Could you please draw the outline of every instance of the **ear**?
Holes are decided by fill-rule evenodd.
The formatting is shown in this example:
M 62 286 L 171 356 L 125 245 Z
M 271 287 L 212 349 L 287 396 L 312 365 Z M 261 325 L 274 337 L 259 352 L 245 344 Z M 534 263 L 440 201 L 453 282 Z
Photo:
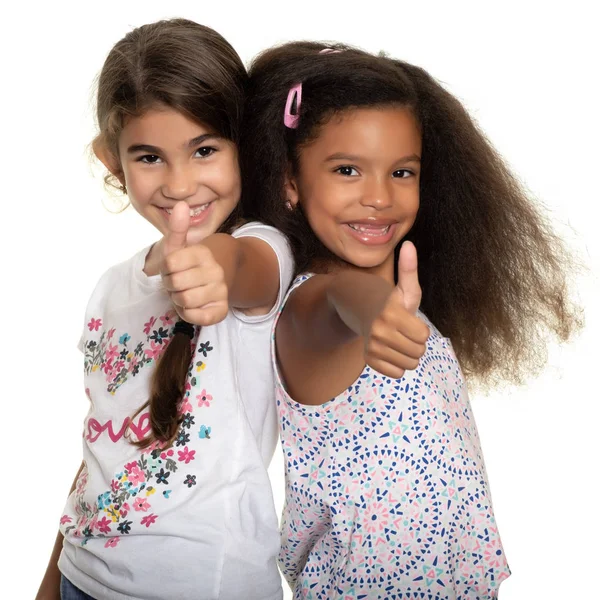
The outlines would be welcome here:
M 92 148 L 95 155 L 104 165 L 110 173 L 112 173 L 119 181 L 121 185 L 125 185 L 125 179 L 119 160 L 108 148 L 101 140 L 97 139 L 92 144 Z
M 297 206 L 299 199 L 299 195 L 297 179 L 288 171 L 286 175 L 285 180 L 284 187 L 287 201 L 290 203 L 292 208 L 294 208 Z

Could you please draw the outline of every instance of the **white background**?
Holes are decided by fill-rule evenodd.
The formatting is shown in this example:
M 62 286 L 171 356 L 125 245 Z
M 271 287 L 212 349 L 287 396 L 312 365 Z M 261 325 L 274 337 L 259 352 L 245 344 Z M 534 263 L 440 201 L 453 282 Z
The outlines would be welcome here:
M 186 16 L 213 27 L 228 39 L 246 62 L 262 48 L 277 42 L 301 38 L 347 41 L 371 51 L 381 50 L 424 67 L 461 98 L 521 178 L 542 202 L 589 270 L 574 280 L 587 313 L 587 329 L 568 347 L 551 349 L 549 366 L 542 376 L 521 389 L 508 389 L 473 400 L 491 484 L 496 514 L 513 575 L 501 588 L 501 600 L 598 598 L 598 501 L 599 305 L 600 237 L 598 227 L 600 137 L 598 77 L 598 31 L 588 2 L 478 2 L 289 2 L 189 2 L 22 3 L 2 8 L 0 161 L 2 196 L 0 351 L 2 424 L 1 508 L 3 549 L 1 597 L 10 599 L 33 598 L 50 553 L 64 500 L 80 461 L 81 428 L 87 405 L 82 386 L 81 358 L 76 349 L 87 299 L 100 273 L 156 238 L 154 231 L 131 210 L 117 216 L 108 212 L 101 177 L 92 173 L 85 147 L 93 138 L 92 83 L 110 47 L 133 27 L 165 17 Z M 283 498 L 282 463 L 278 451 L 271 470 L 278 508 Z

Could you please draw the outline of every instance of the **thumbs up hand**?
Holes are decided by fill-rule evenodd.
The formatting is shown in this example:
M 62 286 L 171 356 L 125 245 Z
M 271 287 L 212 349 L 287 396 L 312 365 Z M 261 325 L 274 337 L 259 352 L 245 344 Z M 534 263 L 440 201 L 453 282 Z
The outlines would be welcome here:
M 190 222 L 189 208 L 186 202 L 181 201 L 174 206 L 168 220 L 168 231 L 163 240 L 163 258 L 177 251 L 186 248 L 186 240 Z
M 163 284 L 170 296 L 176 311 L 181 318 L 196 325 L 211 325 L 222 321 L 228 313 L 228 291 L 222 267 L 218 264 L 209 248 L 201 244 L 187 246 L 186 239 L 190 224 L 189 205 L 182 201 L 175 205 L 169 218 L 168 231 L 162 240 L 162 259 L 160 267 Z
M 401 247 L 398 264 L 398 282 L 379 315 L 372 322 L 369 335 L 365 337 L 365 360 L 368 365 L 385 375 L 397 379 L 401 378 L 406 370 L 416 369 L 426 349 L 425 345 L 430 333 L 426 324 L 416 315 L 421 299 L 421 290 L 418 279 L 416 247 L 410 242 L 405 242 Z

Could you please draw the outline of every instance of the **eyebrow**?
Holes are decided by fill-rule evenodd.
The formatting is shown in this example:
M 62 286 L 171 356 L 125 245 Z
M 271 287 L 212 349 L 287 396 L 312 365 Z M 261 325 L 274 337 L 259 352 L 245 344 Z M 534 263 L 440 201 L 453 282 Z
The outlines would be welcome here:
M 158 154 L 162 151 L 159 147 L 145 144 L 133 144 L 127 148 L 127 153 L 130 154 L 142 152 L 153 154 Z M 197 146 L 212 138 L 217 139 L 221 137 L 219 135 L 211 133 L 206 133 L 192 139 L 187 143 L 187 147 L 190 148 Z
M 357 155 L 353 155 L 342 153 L 336 153 L 329 156 L 325 159 L 325 162 L 341 160 L 358 161 L 363 158 Z M 415 154 L 400 158 L 395 164 L 399 163 L 422 162 L 419 156 Z

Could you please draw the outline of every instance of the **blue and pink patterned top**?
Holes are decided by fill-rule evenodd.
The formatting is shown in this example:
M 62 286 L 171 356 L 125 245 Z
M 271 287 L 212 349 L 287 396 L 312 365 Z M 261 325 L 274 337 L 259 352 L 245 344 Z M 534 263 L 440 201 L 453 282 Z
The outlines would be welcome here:
M 367 366 L 350 388 L 321 406 L 305 406 L 294 401 L 286 392 L 276 366 L 276 392 L 286 476 L 286 500 L 283 515 L 280 566 L 294 592 L 294 600 L 353 599 L 407 600 L 486 599 L 497 598 L 500 583 L 510 575 L 494 516 L 480 443 L 462 372 L 449 340 L 443 337 L 424 315 L 418 314 L 432 330 L 418 368 L 397 381 L 384 376 Z M 297 277 L 288 295 L 310 276 Z

